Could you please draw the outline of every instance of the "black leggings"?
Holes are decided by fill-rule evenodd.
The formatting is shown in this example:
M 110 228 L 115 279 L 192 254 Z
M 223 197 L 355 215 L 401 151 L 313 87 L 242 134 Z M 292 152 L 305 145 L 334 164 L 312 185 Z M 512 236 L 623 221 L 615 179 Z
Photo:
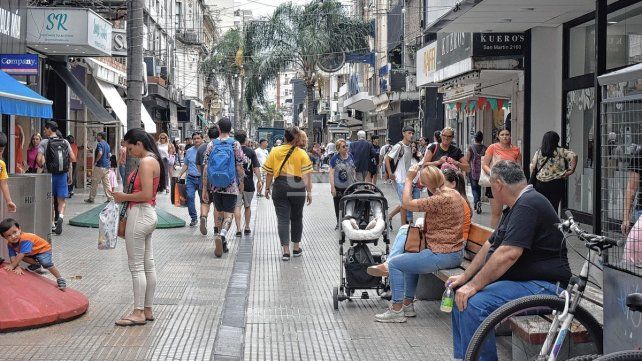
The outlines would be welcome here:
M 547 198 L 552 205 L 557 214 L 559 207 L 561 200 L 562 195 L 564 188 L 564 179 L 556 179 L 547 182 L 537 181 L 535 188 L 536 190 Z
M 303 223 L 303 209 L 306 199 L 306 194 L 305 185 L 302 180 L 296 180 L 291 177 L 277 177 L 273 184 L 272 196 L 278 223 L 278 232 L 280 240 L 282 246 L 288 246 L 291 239 L 292 243 L 299 243 L 302 237 Z

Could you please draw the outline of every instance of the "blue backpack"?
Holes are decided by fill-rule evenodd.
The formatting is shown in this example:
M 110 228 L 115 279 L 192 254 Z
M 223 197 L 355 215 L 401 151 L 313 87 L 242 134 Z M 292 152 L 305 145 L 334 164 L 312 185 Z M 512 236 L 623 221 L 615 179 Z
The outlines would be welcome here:
M 216 139 L 214 141 L 214 146 L 208 157 L 207 170 L 208 183 L 218 188 L 225 188 L 232 184 L 236 177 L 236 170 L 234 150 L 233 148 L 234 140 L 230 139 L 223 141 Z

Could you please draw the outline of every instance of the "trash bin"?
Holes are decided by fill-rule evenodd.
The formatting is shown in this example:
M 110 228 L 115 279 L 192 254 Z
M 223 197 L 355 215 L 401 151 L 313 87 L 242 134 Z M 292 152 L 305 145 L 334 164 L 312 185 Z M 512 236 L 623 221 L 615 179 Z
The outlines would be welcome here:
M 35 202 L 35 187 L 36 181 L 35 177 L 12 176 L 8 180 L 8 184 L 11 197 L 17 208 L 16 213 L 9 213 L 6 204 L 4 197 L 0 191 L 0 220 L 10 217 L 15 219 L 20 225 L 21 230 L 32 233 L 36 233 Z M 6 241 L 3 237 L 0 246 L 0 254 L 3 258 L 8 259 L 8 255 Z

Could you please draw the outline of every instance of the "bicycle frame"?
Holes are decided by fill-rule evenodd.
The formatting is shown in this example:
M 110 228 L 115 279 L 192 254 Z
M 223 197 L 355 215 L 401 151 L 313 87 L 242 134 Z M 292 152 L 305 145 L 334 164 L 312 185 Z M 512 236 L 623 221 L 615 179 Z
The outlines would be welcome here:
M 552 312 L 554 317 L 551 323 L 547 337 L 538 356 L 538 360 L 556 361 L 566 337 L 569 333 L 570 327 L 574 319 L 575 312 L 582 298 L 587 285 L 590 265 L 594 260 L 598 252 L 593 252 L 589 249 L 586 260 L 579 275 L 572 277 L 566 290 L 562 291 L 560 295 L 565 297 L 565 306 L 564 310 L 561 314 L 557 315 L 557 311 Z

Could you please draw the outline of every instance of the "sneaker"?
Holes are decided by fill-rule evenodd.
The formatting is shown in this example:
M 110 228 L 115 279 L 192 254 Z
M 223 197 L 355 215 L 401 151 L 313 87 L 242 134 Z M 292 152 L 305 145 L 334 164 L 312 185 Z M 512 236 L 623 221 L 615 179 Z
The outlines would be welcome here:
M 195 219 L 194 219 L 190 222 L 189 226 L 192 227 L 196 226 L 198 223 L 199 222 Z
M 84 202 L 87 203 L 94 203 L 94 200 L 92 199 L 85 199 Z
M 66 282 L 64 278 L 61 278 L 57 279 L 57 285 L 60 290 L 64 290 L 66 287 Z
M 403 312 L 405 317 L 416 317 L 417 315 L 414 308 L 414 303 L 412 303 L 408 305 L 403 305 L 402 308 Z
M 475 209 L 477 214 L 481 214 L 482 212 L 482 207 L 481 202 L 477 202 L 475 206 Z
M 207 235 L 207 217 L 200 216 L 200 231 L 202 235 Z
M 223 252 L 223 240 L 222 236 L 218 235 L 217 235 L 215 239 L 215 256 L 219 258 L 222 256 Z
M 251 234 L 251 230 L 249 229 L 245 229 L 244 232 L 245 235 L 247 235 Z
M 62 233 L 63 220 L 62 218 L 58 218 L 55 222 L 54 234 L 59 235 Z
M 282 257 L 282 260 L 285 261 L 289 261 L 290 259 L 290 254 L 288 253 L 284 253 Z
M 293 256 L 295 257 L 299 257 L 301 256 L 303 251 L 302 248 L 300 248 L 296 250 L 293 250 Z
M 375 315 L 375 321 L 383 323 L 402 323 L 407 321 L 407 318 L 404 313 L 404 310 L 394 311 L 391 307 L 383 313 Z
M 40 273 L 41 267 L 41 265 L 39 264 L 32 264 L 27 267 L 27 269 L 30 271 L 36 273 Z
M 214 228 L 214 232 L 215 234 L 219 233 L 219 228 L 215 226 Z
M 228 243 L 224 240 L 223 241 L 223 251 L 224 253 L 228 253 L 229 252 Z M 222 238 L 224 239 L 224 237 Z
M 383 263 L 378 265 L 368 267 L 367 269 L 367 273 L 372 276 L 379 277 L 387 277 L 389 273 L 387 265 Z
M 242 233 L 239 231 L 237 231 L 235 236 L 238 238 L 242 236 Z

